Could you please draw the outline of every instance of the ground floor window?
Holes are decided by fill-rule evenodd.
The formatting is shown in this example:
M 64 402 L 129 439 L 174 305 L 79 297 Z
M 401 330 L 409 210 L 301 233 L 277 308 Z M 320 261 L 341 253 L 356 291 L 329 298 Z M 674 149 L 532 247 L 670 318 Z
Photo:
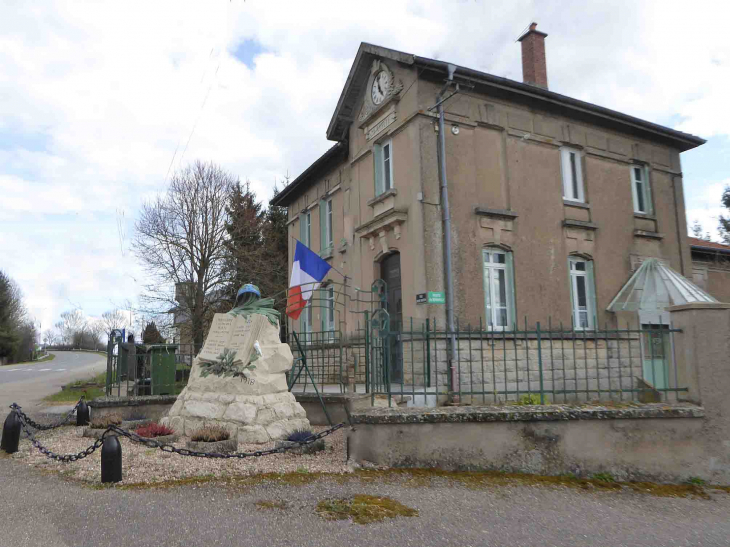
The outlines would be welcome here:
M 501 330 L 507 330 L 512 324 L 515 317 L 513 280 L 512 253 L 502 249 L 488 248 L 483 250 L 483 277 L 485 301 L 485 309 L 486 321 L 488 329 Z
M 595 324 L 595 296 L 593 273 L 593 262 L 579 257 L 571 257 L 569 261 L 570 271 L 570 279 L 572 312 L 574 328 L 580 330 L 593 329 Z

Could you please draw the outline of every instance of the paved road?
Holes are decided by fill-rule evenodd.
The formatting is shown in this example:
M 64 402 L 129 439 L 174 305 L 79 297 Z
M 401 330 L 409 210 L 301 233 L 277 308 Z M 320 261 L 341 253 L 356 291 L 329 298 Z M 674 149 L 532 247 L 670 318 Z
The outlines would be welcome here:
M 0 546 L 93 547 L 132 545 L 136 547 L 193 546 L 197 547 L 280 546 L 378 546 L 419 547 L 444 546 L 541 547 L 702 546 L 727 546 L 730 542 L 730 494 L 713 494 L 713 500 L 662 498 L 626 492 L 604 493 L 557 488 L 516 485 L 476 489 L 442 483 L 430 487 L 348 481 L 342 484 L 327 478 L 307 485 L 293 486 L 271 483 L 238 489 L 209 485 L 150 490 L 95 490 L 70 483 L 54 475 L 42 474 L 15 460 L 0 457 L 0 498 L 4 504 L 0 516 Z M 324 521 L 313 512 L 319 500 L 356 494 L 387 495 L 419 511 L 419 516 L 360 526 L 346 521 Z M 261 500 L 287 500 L 287 509 L 258 509 L 254 503 Z
M 35 406 L 46 396 L 59 391 L 63 385 L 75 380 L 88 378 L 105 370 L 106 362 L 105 357 L 99 354 L 86 352 L 53 352 L 57 356 L 51 361 L 28 365 L 15 366 L 11 365 L 0 367 L 0 416 L 10 403 L 16 402 L 22 406 Z

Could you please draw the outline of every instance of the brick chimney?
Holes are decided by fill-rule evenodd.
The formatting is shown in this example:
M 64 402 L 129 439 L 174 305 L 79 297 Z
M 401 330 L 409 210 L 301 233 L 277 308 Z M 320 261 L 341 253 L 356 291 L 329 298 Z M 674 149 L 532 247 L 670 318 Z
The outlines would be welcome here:
M 547 34 L 536 30 L 537 23 L 533 22 L 526 33 L 519 38 L 522 49 L 522 57 L 523 79 L 525 83 L 548 89 L 545 48 L 545 38 Z

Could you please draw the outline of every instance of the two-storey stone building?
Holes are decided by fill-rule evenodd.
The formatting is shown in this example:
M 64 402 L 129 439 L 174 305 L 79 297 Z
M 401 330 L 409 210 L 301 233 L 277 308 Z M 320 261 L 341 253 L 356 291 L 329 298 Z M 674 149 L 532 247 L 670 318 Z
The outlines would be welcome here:
M 360 46 L 327 130 L 327 138 L 337 143 L 278 194 L 273 203 L 289 207 L 289 240 L 300 239 L 348 277 L 348 287 L 366 290 L 380 277 L 388 283 L 388 307 L 392 319 L 446 317 L 443 304 L 417 303 L 417 294 L 445 291 L 443 213 L 440 192 L 437 99 L 450 73 L 453 80 L 444 94 L 446 175 L 450 205 L 455 317 L 477 325 L 480 319 L 493 329 L 507 329 L 515 323 L 551 320 L 582 328 L 616 324 L 616 315 L 606 309 L 645 258 L 654 257 L 684 276 L 692 278 L 692 262 L 687 238 L 680 153 L 704 144 L 703 139 L 548 90 L 543 33 L 533 24 L 522 40 L 524 83 L 365 43 Z M 334 306 L 303 313 L 294 330 L 354 330 L 357 318 Z M 341 274 L 331 270 L 329 278 L 341 282 Z

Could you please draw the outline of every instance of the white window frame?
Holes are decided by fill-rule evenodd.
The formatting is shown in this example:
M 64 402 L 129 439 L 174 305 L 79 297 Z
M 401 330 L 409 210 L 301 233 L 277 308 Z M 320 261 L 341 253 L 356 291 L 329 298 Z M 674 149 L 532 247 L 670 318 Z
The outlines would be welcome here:
M 569 258 L 569 269 L 571 300 L 571 311 L 574 330 L 580 331 L 587 330 L 593 330 L 595 327 L 595 309 L 594 296 L 595 292 L 593 287 L 594 281 L 592 273 L 592 261 L 578 256 Z M 583 278 L 583 282 L 586 305 L 584 310 L 579 306 L 578 291 L 578 282 L 579 278 Z M 581 314 L 585 314 L 586 318 L 586 325 L 581 325 Z M 577 270 L 577 264 L 584 264 L 584 270 Z
M 326 223 L 325 227 L 326 241 L 326 247 L 329 248 L 333 247 L 333 203 L 331 198 L 326 201 L 325 211 L 326 213 Z
M 374 155 L 375 157 L 375 193 L 376 197 L 394 188 L 393 169 L 393 151 L 392 138 L 375 145 Z M 385 158 L 386 150 L 388 158 Z
M 512 264 L 512 253 L 501 248 L 490 247 L 482 250 L 484 298 L 486 325 L 487 330 L 502 331 L 512 330 L 515 315 L 514 302 L 514 292 Z M 504 281 L 504 295 L 505 299 L 504 306 L 496 307 L 494 303 L 499 289 L 499 271 L 505 272 L 502 277 Z M 506 310 L 506 325 L 497 325 L 497 312 L 502 309 Z M 494 260 L 498 256 L 504 256 L 504 262 L 498 262 Z
M 634 213 L 642 214 L 652 214 L 651 190 L 647 166 L 639 164 L 632 164 L 630 172 Z M 643 178 L 640 182 L 636 177 L 636 170 L 638 169 Z M 643 210 L 640 208 L 639 197 L 640 195 L 644 206 Z M 641 185 L 641 191 L 637 186 Z
M 560 148 L 561 158 L 561 170 L 563 185 L 563 198 L 570 201 L 585 203 L 585 186 L 582 168 L 582 160 L 581 151 L 575 148 L 567 147 Z M 571 163 L 571 156 L 574 158 Z

